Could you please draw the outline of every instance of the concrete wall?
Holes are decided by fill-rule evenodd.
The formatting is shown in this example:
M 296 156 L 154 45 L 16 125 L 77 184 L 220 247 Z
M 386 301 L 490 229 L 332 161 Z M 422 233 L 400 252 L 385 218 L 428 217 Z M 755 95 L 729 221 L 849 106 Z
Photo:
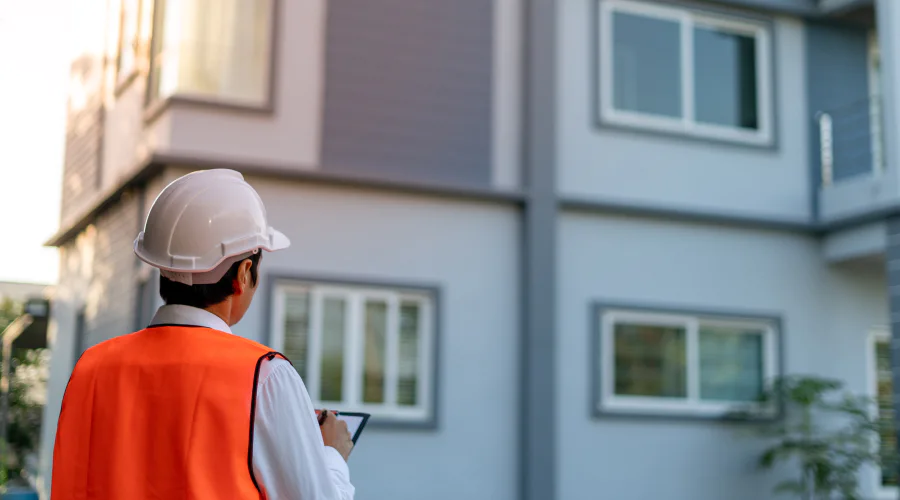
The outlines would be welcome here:
M 558 497 L 569 500 L 594 499 L 599 490 L 618 500 L 661 498 L 673 500 L 713 499 L 758 500 L 772 498 L 771 489 L 788 471 L 761 473 L 755 467 L 761 442 L 739 435 L 742 426 L 671 418 L 591 417 L 591 336 L 596 334 L 590 322 L 589 307 L 594 301 L 620 302 L 701 310 L 737 310 L 781 315 L 783 323 L 783 355 L 788 373 L 811 373 L 844 379 L 851 390 L 866 392 L 866 338 L 871 327 L 887 322 L 886 286 L 882 269 L 847 269 L 826 267 L 817 240 L 785 233 L 677 223 L 646 219 L 567 213 L 561 220 L 558 263 L 559 281 L 557 432 L 560 456 Z
M 775 148 L 751 147 L 649 133 L 619 130 L 598 125 L 596 105 L 599 79 L 596 74 L 598 37 L 596 2 L 560 2 L 558 61 L 558 184 L 562 195 L 582 199 L 684 210 L 707 211 L 803 222 L 812 216 L 808 168 L 810 122 L 805 98 L 806 82 L 803 65 L 805 46 L 803 24 L 797 19 L 737 10 L 732 11 L 739 17 L 748 15 L 772 22 L 775 60 L 772 65 L 773 84 Z M 713 6 L 719 13 L 725 7 Z

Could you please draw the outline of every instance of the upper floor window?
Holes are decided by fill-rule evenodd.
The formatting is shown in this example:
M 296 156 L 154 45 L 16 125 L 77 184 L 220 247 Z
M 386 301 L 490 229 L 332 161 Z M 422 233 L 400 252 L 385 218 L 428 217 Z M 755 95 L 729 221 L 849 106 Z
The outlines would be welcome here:
M 168 97 L 173 95 L 252 106 L 265 106 L 269 100 L 270 73 L 273 35 L 273 0 L 157 0 L 154 17 L 154 31 L 151 55 L 150 100 Z
M 721 416 L 739 406 L 752 405 L 758 401 L 770 379 L 777 374 L 775 326 L 773 321 L 719 316 L 696 315 L 625 309 L 601 309 L 599 313 L 599 389 L 597 410 L 690 415 L 695 416 Z
M 433 422 L 433 385 L 435 333 L 433 293 L 419 290 L 280 280 L 276 283 L 273 304 L 273 331 L 272 346 L 290 359 L 306 384 L 311 398 L 317 406 L 338 410 L 367 412 L 382 420 L 419 423 Z
M 120 7 L 120 19 L 117 58 L 116 63 L 117 85 L 123 85 L 132 79 L 137 71 L 137 60 L 138 46 L 140 42 L 140 31 L 141 15 L 143 0 L 121 0 Z
M 772 143 L 771 91 L 768 30 L 765 25 L 750 21 L 703 14 L 689 10 L 627 0 L 602 0 L 600 11 L 600 116 L 605 123 L 659 131 L 681 133 L 721 140 L 766 145 Z

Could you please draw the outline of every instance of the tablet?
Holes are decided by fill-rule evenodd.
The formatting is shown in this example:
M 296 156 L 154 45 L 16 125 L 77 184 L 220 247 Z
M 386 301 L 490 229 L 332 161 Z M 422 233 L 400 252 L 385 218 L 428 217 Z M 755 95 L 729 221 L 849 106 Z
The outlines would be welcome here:
M 370 416 L 368 413 L 354 412 L 345 412 L 337 411 L 336 415 L 338 419 L 347 422 L 348 430 L 352 438 L 355 447 L 357 441 L 363 430 Z

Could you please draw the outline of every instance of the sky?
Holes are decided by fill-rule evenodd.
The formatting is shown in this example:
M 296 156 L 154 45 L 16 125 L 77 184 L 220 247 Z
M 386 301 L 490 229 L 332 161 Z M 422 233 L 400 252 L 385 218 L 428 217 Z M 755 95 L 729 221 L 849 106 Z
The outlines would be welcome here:
M 58 230 L 65 133 L 66 104 L 69 58 L 67 41 L 70 0 L 0 0 L 0 281 L 56 283 L 58 275 L 58 254 L 55 249 L 43 247 L 43 243 Z

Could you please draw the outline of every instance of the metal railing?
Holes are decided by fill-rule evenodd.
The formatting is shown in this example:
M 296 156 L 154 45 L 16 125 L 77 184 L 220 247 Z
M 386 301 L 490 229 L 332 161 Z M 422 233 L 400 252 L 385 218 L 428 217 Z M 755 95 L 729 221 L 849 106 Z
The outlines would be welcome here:
M 875 95 L 846 105 L 817 113 L 816 117 L 819 135 L 819 155 L 821 171 L 821 182 L 824 187 L 840 181 L 863 175 L 880 173 L 884 169 L 882 108 L 880 99 Z

